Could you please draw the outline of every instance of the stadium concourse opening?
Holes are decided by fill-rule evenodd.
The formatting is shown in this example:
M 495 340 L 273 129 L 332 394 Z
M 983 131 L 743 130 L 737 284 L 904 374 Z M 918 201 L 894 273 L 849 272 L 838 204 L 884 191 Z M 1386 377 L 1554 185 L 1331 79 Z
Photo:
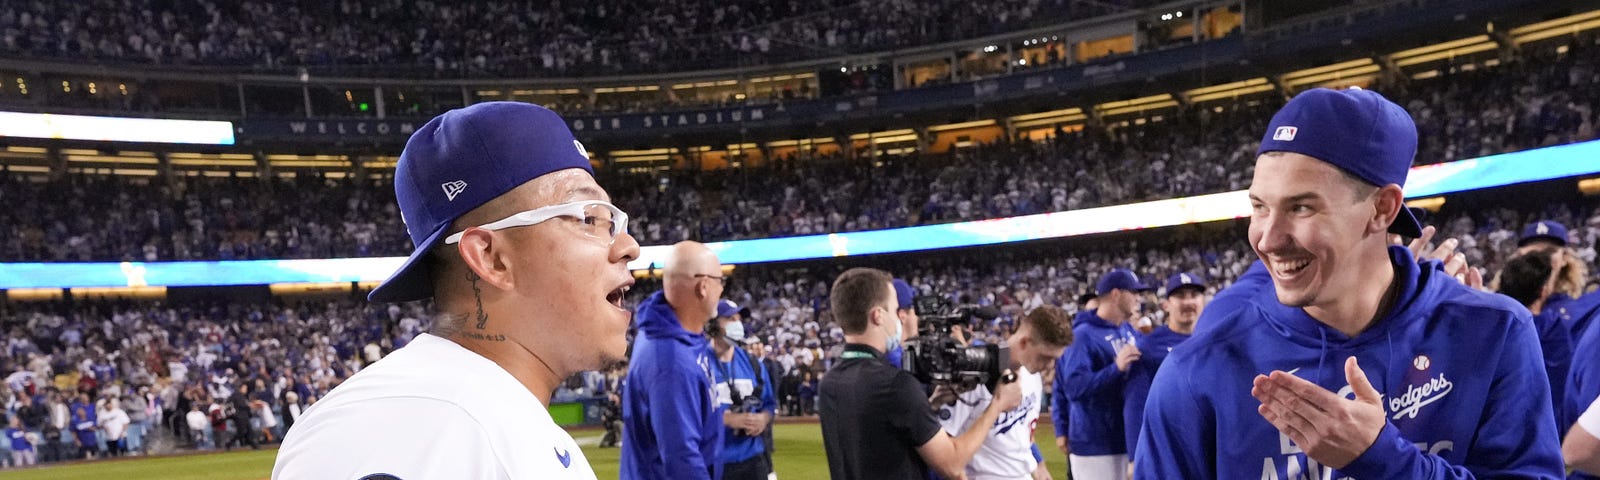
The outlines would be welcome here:
M 842 271 L 859 266 L 887 270 L 915 293 L 997 313 L 991 318 L 963 318 L 950 331 L 963 345 L 1008 344 L 1031 312 L 1053 305 L 1091 325 L 1045 373 L 1031 407 L 1009 417 L 1038 419 L 1032 445 L 983 445 L 968 473 L 1032 463 L 1057 478 L 1084 478 L 1103 460 L 1167 468 L 1135 444 L 1073 421 L 1131 422 L 1065 380 L 1078 365 L 1118 368 L 1119 350 L 1086 350 L 1126 326 L 1143 358 L 1125 358 L 1130 378 L 1148 374 L 1175 331 L 1213 318 L 1179 299 L 1197 286 L 1205 309 L 1230 309 L 1227 293 L 1262 287 L 1247 276 L 1262 244 L 1249 242 L 1257 152 L 1274 114 L 1305 91 L 1355 87 L 1379 93 L 1407 112 L 1419 136 L 1404 199 L 1485 285 L 1537 326 L 1549 390 L 1557 432 L 1589 432 L 1578 418 L 1597 393 L 1583 388 L 1596 347 L 1585 341 L 1599 284 L 1600 164 L 1596 163 L 1600 2 L 1547 0 L 1318 2 L 1211 0 L 824 2 L 803 7 L 766 2 L 682 0 L 651 6 L 606 0 L 556 7 L 513 0 L 394 8 L 391 1 L 353 0 L 334 3 L 91 2 L 18 6 L 0 17 L 0 194 L 13 207 L 0 212 L 1 383 L 6 412 L 0 467 L 18 478 L 268 478 L 279 446 L 304 414 L 343 383 L 417 340 L 449 329 L 438 302 L 373 303 L 365 298 L 416 249 L 395 187 L 405 143 L 443 112 L 495 101 L 533 103 L 555 111 L 642 249 L 630 263 L 634 284 L 613 293 L 631 311 L 668 286 L 669 247 L 685 239 L 709 245 L 723 267 L 694 276 L 698 288 L 733 304 L 713 332 L 684 334 L 733 347 L 754 365 L 707 361 L 707 370 L 765 372 L 772 424 L 760 429 L 714 410 L 705 418 L 737 444 L 708 464 L 767 469 L 785 478 L 835 478 L 818 420 L 820 385 L 856 336 L 836 317 L 831 287 Z M 546 412 L 581 448 L 538 461 L 588 464 L 600 479 L 623 476 L 624 388 L 626 363 L 576 372 L 546 394 Z M 1405 383 L 1384 384 L 1386 425 L 1410 428 L 1387 400 L 1467 397 L 1470 375 L 1447 371 L 1456 391 L 1440 396 L 1448 356 L 1421 351 L 1391 363 L 1428 375 L 1407 398 Z M 1270 458 L 1279 478 L 1310 468 L 1359 468 L 1310 449 Z M 753 394 L 734 378 L 709 392 L 719 405 Z M 1435 440 L 1400 436 L 1395 445 L 1426 441 L 1440 463 L 1464 455 Z M 1119 267 L 1141 282 L 1099 292 L 1102 275 Z M 1321 386 L 1345 375 L 1341 356 L 1309 376 Z M 1379 380 L 1390 360 L 1362 357 L 1359 366 Z M 1088 413 L 1072 420 L 1059 414 L 1075 401 Z M 1562 458 L 1584 473 L 1587 464 L 1575 449 Z M 1299 271 L 1270 261 L 1276 281 Z

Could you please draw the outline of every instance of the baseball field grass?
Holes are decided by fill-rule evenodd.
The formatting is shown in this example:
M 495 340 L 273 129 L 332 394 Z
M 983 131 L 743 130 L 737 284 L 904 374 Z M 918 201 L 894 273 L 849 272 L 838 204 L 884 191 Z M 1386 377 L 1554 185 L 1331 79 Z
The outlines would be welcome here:
M 60 465 L 0 471 L 0 480 L 101 480 L 109 478 L 121 480 L 256 480 L 269 478 L 276 451 L 270 448 L 257 451 L 239 450 L 223 453 L 205 453 L 136 458 L 124 458 L 82 462 Z M 804 480 L 829 478 L 819 425 L 813 422 L 778 424 L 775 431 L 775 465 L 779 478 Z M 619 449 L 594 447 L 601 432 L 593 430 L 583 430 L 572 433 L 585 446 L 583 450 L 600 479 L 610 480 L 618 478 Z M 1066 479 L 1064 456 L 1054 448 L 1052 429 L 1046 417 L 1039 423 L 1036 437 L 1054 478 Z

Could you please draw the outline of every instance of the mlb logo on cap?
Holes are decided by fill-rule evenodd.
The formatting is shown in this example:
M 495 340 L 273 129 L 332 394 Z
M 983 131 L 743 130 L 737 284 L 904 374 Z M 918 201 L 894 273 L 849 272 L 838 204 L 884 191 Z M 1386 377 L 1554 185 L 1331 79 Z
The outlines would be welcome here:
M 1283 126 L 1276 129 L 1273 135 L 1273 140 L 1282 141 L 1293 141 L 1297 133 L 1297 127 L 1291 126 Z

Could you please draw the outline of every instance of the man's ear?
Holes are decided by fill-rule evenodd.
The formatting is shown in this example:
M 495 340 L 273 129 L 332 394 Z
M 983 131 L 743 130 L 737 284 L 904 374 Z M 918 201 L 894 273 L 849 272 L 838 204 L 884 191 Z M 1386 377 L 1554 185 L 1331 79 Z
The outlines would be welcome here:
M 869 325 L 875 327 L 881 327 L 884 323 L 886 321 L 883 309 L 875 307 L 868 312 Z M 897 322 L 899 321 L 897 316 L 893 316 L 893 320 Z
M 1374 200 L 1374 214 L 1368 226 L 1369 233 L 1386 234 L 1390 226 L 1401 214 L 1401 210 L 1407 208 L 1404 203 L 1404 197 L 1402 189 L 1398 185 L 1390 184 L 1380 188 L 1373 194 Z
M 458 254 L 468 272 L 483 282 L 502 290 L 511 290 L 514 286 L 514 279 L 511 273 L 509 263 L 505 261 L 504 249 L 507 245 L 495 236 L 491 231 L 474 228 L 465 231 L 460 241 L 455 246 Z

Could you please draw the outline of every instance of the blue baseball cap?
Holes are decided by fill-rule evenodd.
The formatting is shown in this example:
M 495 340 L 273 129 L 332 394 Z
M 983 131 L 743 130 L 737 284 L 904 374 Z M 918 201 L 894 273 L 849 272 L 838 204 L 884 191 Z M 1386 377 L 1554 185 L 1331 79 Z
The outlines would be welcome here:
M 722 299 L 717 303 L 716 317 L 730 317 L 741 312 L 739 306 L 730 300 Z
M 1568 246 L 1568 230 L 1562 223 L 1552 221 L 1543 220 L 1527 225 L 1524 229 L 1518 243 L 1519 247 L 1538 240 L 1546 240 L 1551 241 L 1562 247 Z
M 1116 289 L 1138 292 L 1150 291 L 1152 287 L 1143 284 L 1133 272 L 1127 269 L 1120 269 L 1114 269 L 1103 275 L 1099 280 L 1096 287 L 1096 296 L 1103 296 Z
M 898 309 L 909 309 L 914 308 L 914 302 L 915 290 L 906 281 L 897 278 L 892 280 L 896 295 L 898 305 Z
M 1299 93 L 1273 116 L 1259 147 L 1258 154 L 1277 151 L 1300 153 L 1333 165 L 1374 186 L 1393 184 L 1404 186 L 1417 151 L 1418 133 L 1412 118 L 1403 108 L 1373 91 L 1357 88 L 1338 90 L 1316 88 Z M 1389 232 L 1413 238 L 1420 237 L 1422 226 L 1413 212 L 1402 206 L 1396 219 L 1389 227 Z
M 1201 277 L 1187 273 L 1178 273 L 1168 278 L 1165 289 L 1168 297 L 1177 291 L 1184 288 L 1195 288 L 1199 290 L 1203 293 L 1207 288 Z
M 557 113 L 540 106 L 518 102 L 487 102 L 445 112 L 412 133 L 397 162 L 394 181 L 397 203 L 415 250 L 399 269 L 369 294 L 369 300 L 375 302 L 402 302 L 426 299 L 434 295 L 428 254 L 446 235 L 452 223 L 462 215 L 537 177 L 565 169 L 579 169 L 594 174 L 587 153 Z

